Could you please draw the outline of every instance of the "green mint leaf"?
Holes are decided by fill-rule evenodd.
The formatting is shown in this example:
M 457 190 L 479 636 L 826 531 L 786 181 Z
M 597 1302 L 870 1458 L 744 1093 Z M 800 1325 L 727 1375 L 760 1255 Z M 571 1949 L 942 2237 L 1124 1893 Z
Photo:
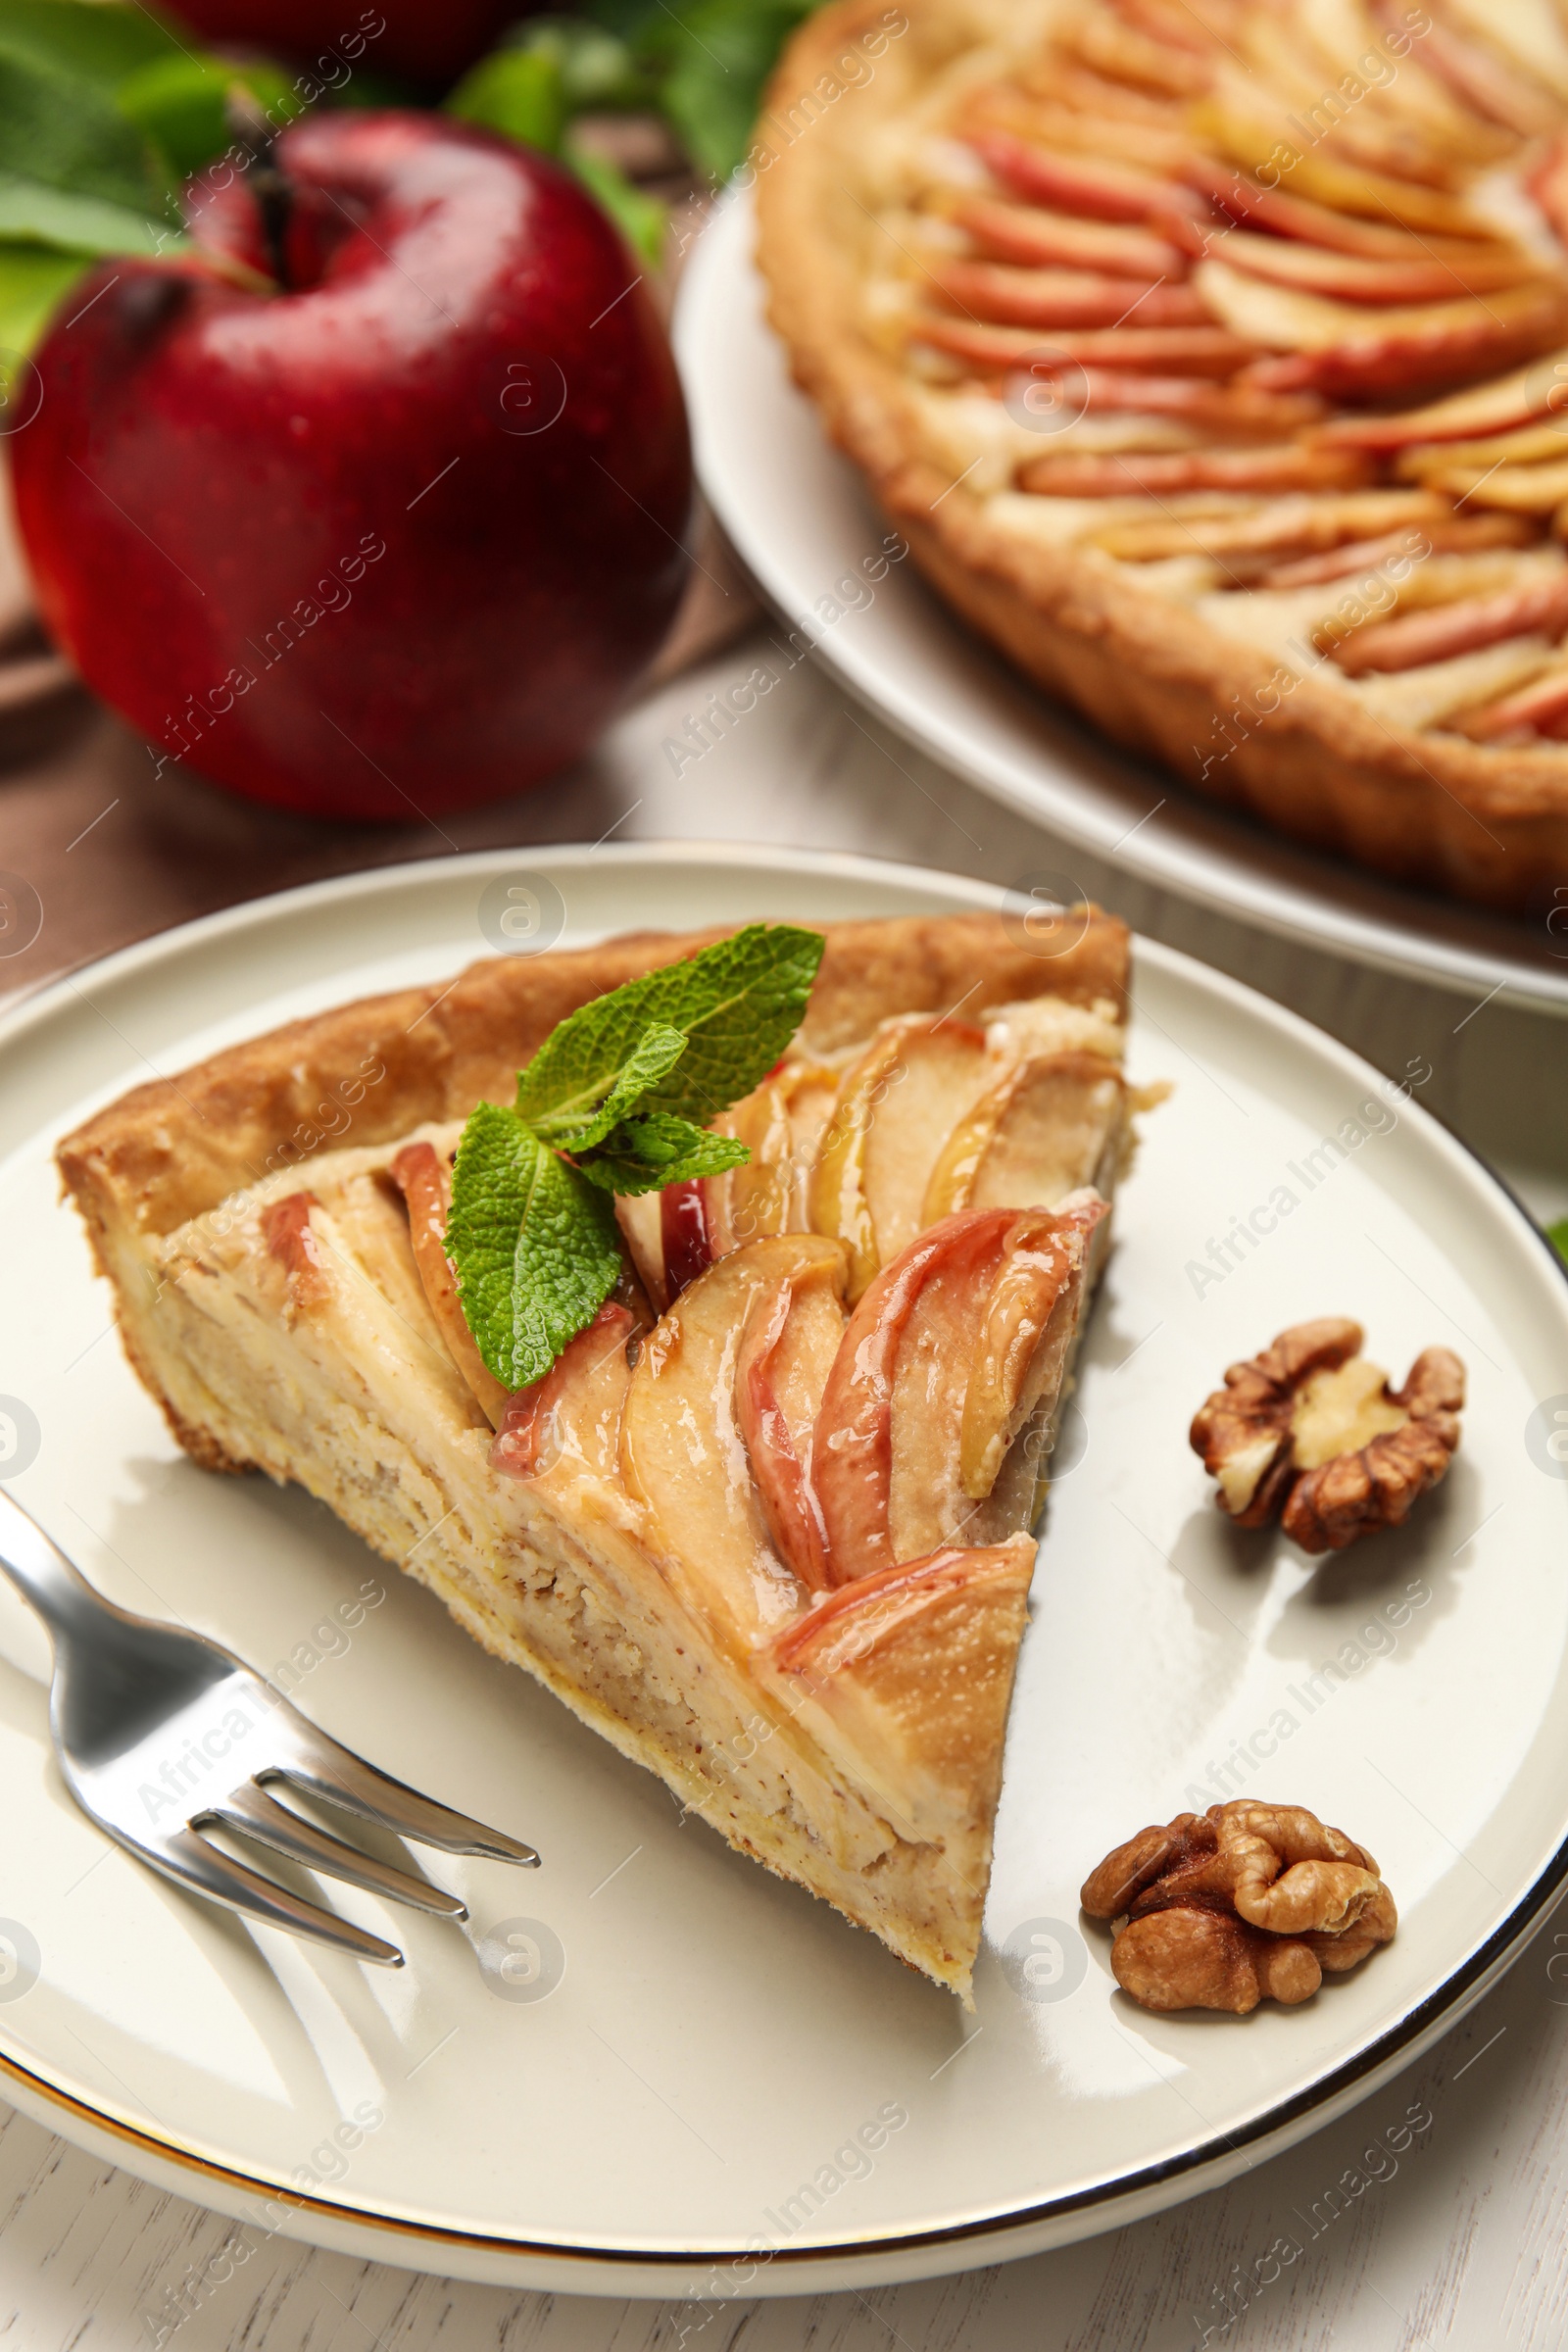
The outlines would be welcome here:
M 1545 1228 L 1546 1235 L 1559 1254 L 1568 1262 L 1568 1217 L 1557 1221 Z
M 641 1033 L 619 1069 L 611 1074 L 595 1067 L 577 1090 L 545 1108 L 540 1084 L 528 1085 L 541 1057 L 519 1079 L 516 1112 L 545 1144 L 577 1155 L 599 1144 L 656 1083 L 663 1079 L 685 1054 L 688 1042 L 684 1032 L 665 1023 L 653 1022 Z
M 791 926 L 756 924 L 651 977 L 669 993 L 657 1006 L 658 1015 L 687 1032 L 689 1049 L 670 1078 L 650 1091 L 643 1107 L 665 1110 L 703 1125 L 754 1089 L 783 1055 L 801 1023 L 826 943 L 820 933 Z
M 613 1289 L 622 1267 L 620 1239 L 611 1200 L 578 1170 L 544 1146 L 514 1111 L 482 1102 L 466 1123 L 454 1169 L 452 1208 L 446 1238 L 466 1317 L 489 1370 L 512 1391 L 541 1379 L 576 1333 L 586 1327 Z
M 579 1008 L 554 1030 L 520 1077 L 514 1109 L 482 1102 L 469 1117 L 458 1149 L 446 1241 L 466 1317 L 487 1366 L 511 1390 L 535 1382 L 604 1303 L 623 1262 L 611 1194 L 639 1195 L 739 1166 L 751 1156 L 739 1140 L 707 1132 L 707 1122 L 755 1086 L 781 1057 L 800 1023 L 825 944 L 820 934 L 790 926 L 756 924 L 679 963 L 664 966 Z
M 665 965 L 590 1003 L 559 1024 L 519 1079 L 516 1111 L 540 1132 L 549 1114 L 602 1102 L 650 1025 L 666 1025 L 685 1033 L 689 1044 L 677 1066 L 649 1091 L 643 1108 L 666 1110 L 702 1126 L 754 1087 L 783 1054 L 800 1023 L 824 946 L 821 934 L 789 926 L 756 924 L 677 963 Z
M 662 1189 L 669 1184 L 716 1174 L 745 1163 L 751 1157 L 747 1147 L 734 1139 L 708 1132 L 676 1114 L 657 1110 L 628 1118 L 610 1131 L 603 1145 L 580 1160 L 581 1173 L 609 1192 L 631 1196 Z

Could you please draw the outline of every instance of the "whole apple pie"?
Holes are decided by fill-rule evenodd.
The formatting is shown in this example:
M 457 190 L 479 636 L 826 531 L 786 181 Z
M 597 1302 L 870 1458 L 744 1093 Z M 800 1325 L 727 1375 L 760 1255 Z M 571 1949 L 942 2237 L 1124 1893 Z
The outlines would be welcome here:
M 478 963 L 453 985 L 375 999 L 283 1029 L 122 1099 L 62 1143 L 59 1163 L 111 1282 L 130 1361 L 199 1463 L 302 1483 L 376 1549 L 433 1590 L 477 1641 L 526 1669 L 740 1848 L 827 1899 L 966 2000 L 987 1885 L 1004 1740 L 1048 1462 L 1131 1133 L 1124 1069 L 1125 928 L 1083 907 L 1048 955 L 989 914 L 620 940 L 587 951 Z
M 753 157 L 771 313 L 799 375 L 939 591 L 1035 678 L 1210 795 L 1390 874 L 1507 909 L 1552 905 L 1568 866 L 1568 22 L 1549 0 L 850 0 L 811 18 L 785 54 Z

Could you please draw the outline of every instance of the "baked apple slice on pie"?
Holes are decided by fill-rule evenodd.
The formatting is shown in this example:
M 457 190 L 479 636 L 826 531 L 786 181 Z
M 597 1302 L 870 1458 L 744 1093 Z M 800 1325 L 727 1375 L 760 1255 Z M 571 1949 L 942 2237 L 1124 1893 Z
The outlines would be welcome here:
M 1506 908 L 1550 902 L 1568 866 L 1568 31 L 1549 0 L 1490 8 L 1468 0 L 847 0 L 813 15 L 786 52 L 754 146 L 761 263 L 793 367 L 939 591 L 1039 681 L 1211 795 L 1387 872 Z
M 1045 959 L 988 915 L 618 940 L 587 952 L 477 964 L 452 987 L 372 1000 L 283 1030 L 124 1098 L 62 1144 L 60 1165 L 111 1282 L 130 1360 L 198 1462 L 302 1483 L 379 1551 L 430 1587 L 487 1648 L 525 1668 L 739 1847 L 820 1895 L 967 2001 L 987 1883 L 1004 1741 L 1049 1454 L 1130 1141 L 1131 1095 L 1122 1070 L 1127 942 L 1122 926 L 1087 908 L 1077 944 Z

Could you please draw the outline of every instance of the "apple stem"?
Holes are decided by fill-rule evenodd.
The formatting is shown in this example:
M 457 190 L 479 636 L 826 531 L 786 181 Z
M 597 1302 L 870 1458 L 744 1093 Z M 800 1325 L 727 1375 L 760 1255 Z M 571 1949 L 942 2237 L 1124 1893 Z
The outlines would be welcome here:
M 287 252 L 287 234 L 295 199 L 295 187 L 276 160 L 275 147 L 276 133 L 254 94 L 242 83 L 235 82 L 227 94 L 225 111 L 231 131 L 248 159 L 250 185 L 260 219 L 263 239 L 270 272 L 282 290 L 291 290 Z

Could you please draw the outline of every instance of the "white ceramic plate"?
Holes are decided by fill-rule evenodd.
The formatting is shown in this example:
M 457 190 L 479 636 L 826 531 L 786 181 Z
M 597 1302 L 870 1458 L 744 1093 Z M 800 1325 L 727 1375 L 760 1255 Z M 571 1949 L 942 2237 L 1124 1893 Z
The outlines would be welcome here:
M 906 2278 L 1048 2246 L 1167 2205 L 1311 2130 L 1406 2061 L 1479 1995 L 1560 1886 L 1568 1797 L 1564 1470 L 1544 1443 L 1568 1408 L 1568 1287 L 1521 1210 L 1446 1132 L 1349 1054 L 1280 1008 L 1164 949 L 1139 948 L 1132 1067 L 1172 1083 L 1127 1186 L 1052 1505 L 1017 1689 L 974 2019 L 823 1906 L 738 1857 L 518 1673 L 492 1660 L 305 1496 L 188 1464 L 122 1362 L 74 1215 L 57 1202 L 49 1148 L 91 1104 L 296 1013 L 416 978 L 443 978 L 482 950 L 480 899 L 518 864 L 494 854 L 351 877 L 235 909 L 125 952 L 27 1004 L 0 1034 L 0 1380 L 12 1488 L 116 1600 L 207 1628 L 266 1672 L 292 1660 L 298 1703 L 335 1734 L 416 1786 L 538 1842 L 540 1873 L 432 1859 L 471 1908 L 467 1932 L 339 1890 L 341 1908 L 405 1942 L 405 1972 L 370 1971 L 199 1906 L 137 1867 L 73 1810 L 49 1755 L 40 1635 L 7 1590 L 0 1621 L 0 2054 L 7 2096 L 109 2159 L 267 2228 L 425 2269 L 517 2284 L 699 2298 Z M 1158 2020 L 1114 1991 L 1102 1936 L 1079 1932 L 1075 1888 L 1105 1849 L 1151 1820 L 1241 1788 L 1308 1803 L 1372 1846 L 1401 1904 L 1397 1941 L 1298 2012 Z M 1185 1428 L 1223 1366 L 1296 1318 L 1353 1309 L 1398 1374 L 1424 1343 L 1456 1346 L 1473 1382 L 1460 1459 L 1409 1528 L 1315 1567 L 1274 1536 L 1240 1537 L 1215 1514 Z M 662 847 L 528 854 L 563 907 L 568 942 L 636 924 L 887 913 L 996 903 L 984 886 L 861 859 Z M 1255 1234 L 1222 1274 L 1207 1254 L 1242 1219 Z M 513 1959 L 514 1999 L 496 1992 L 474 1947 Z
M 754 218 L 749 198 L 720 207 L 694 252 L 682 281 L 675 332 L 704 488 L 725 529 L 769 601 L 862 700 L 934 759 L 1065 838 L 1148 880 L 1230 915 L 1364 962 L 1482 996 L 1490 990 L 1568 1013 L 1568 931 L 1505 919 L 1403 888 L 1306 850 L 1243 816 L 1206 804 L 1168 774 L 1111 746 L 1045 697 L 955 616 L 906 565 L 889 572 L 869 605 L 833 596 L 834 587 L 879 550 L 885 529 L 855 467 L 824 441 L 813 408 L 790 381 L 784 351 L 764 320 L 762 283 L 753 265 Z

